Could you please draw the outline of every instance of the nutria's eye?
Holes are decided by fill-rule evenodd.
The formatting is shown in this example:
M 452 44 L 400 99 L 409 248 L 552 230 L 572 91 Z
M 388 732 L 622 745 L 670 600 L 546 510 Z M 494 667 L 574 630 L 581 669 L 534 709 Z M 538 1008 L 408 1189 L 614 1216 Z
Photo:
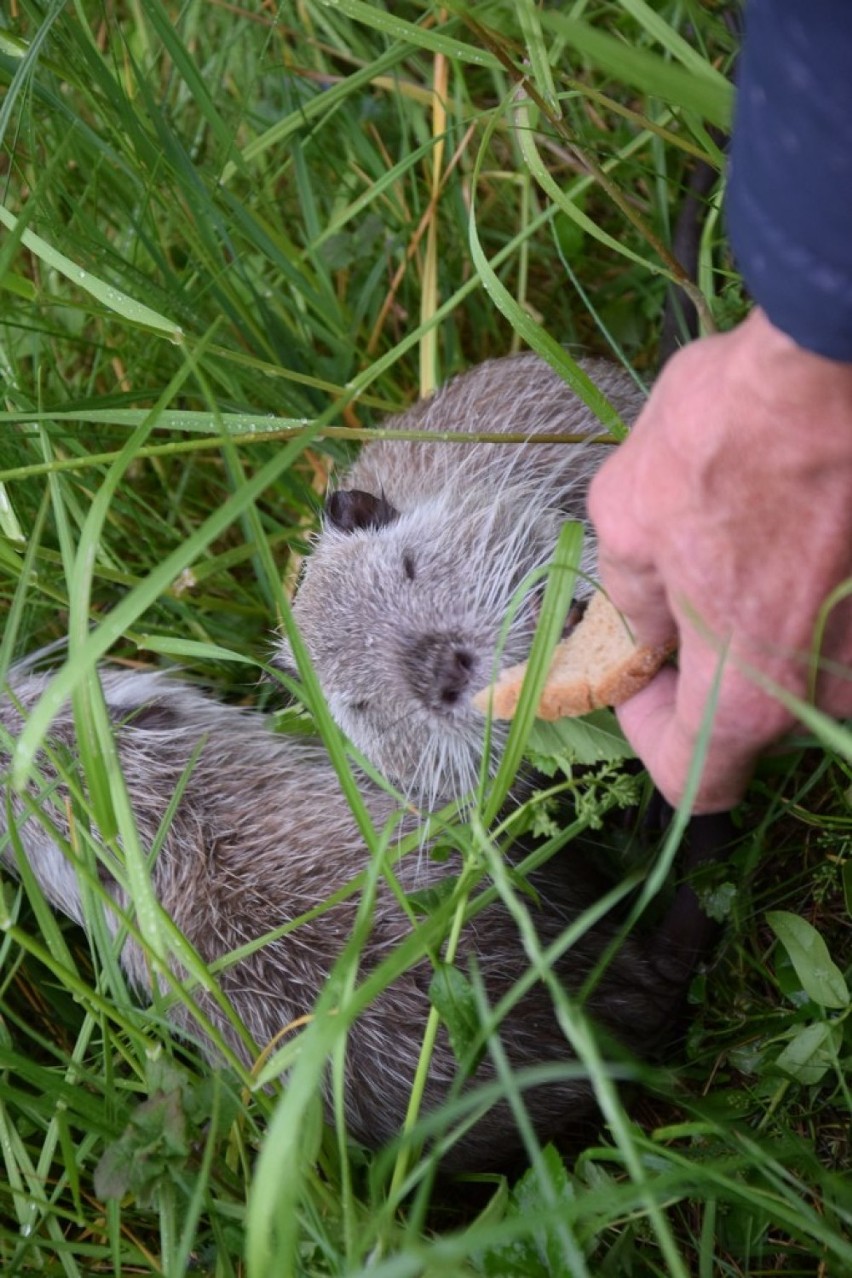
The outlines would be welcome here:
M 404 553 L 402 559 L 402 564 L 405 577 L 409 580 L 414 580 L 415 576 L 415 565 L 413 557 L 410 553 Z
M 369 701 L 365 700 L 354 702 L 350 704 L 350 709 L 356 712 L 361 713 L 366 712 L 369 708 Z

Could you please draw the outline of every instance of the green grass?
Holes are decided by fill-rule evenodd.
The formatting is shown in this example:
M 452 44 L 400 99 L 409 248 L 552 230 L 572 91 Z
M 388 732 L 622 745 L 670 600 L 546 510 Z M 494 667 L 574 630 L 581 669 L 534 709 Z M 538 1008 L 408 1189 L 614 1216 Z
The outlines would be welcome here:
M 153 950 L 181 945 L 152 907 L 130 816 L 98 760 L 98 707 L 86 690 L 96 661 L 178 662 L 230 698 L 250 700 L 330 472 L 381 417 L 476 361 L 528 344 L 562 364 L 561 345 L 609 354 L 652 379 L 666 282 L 679 273 L 665 247 L 687 177 L 698 159 L 720 162 L 708 125 L 728 120 L 733 43 L 717 5 L 591 0 L 542 12 L 534 3 L 376 5 L 352 0 L 255 6 L 149 0 L 100 6 L 15 0 L 0 25 L 2 227 L 0 234 L 0 528 L 1 668 L 34 649 L 67 638 L 60 693 L 73 691 L 89 729 L 80 746 L 89 789 L 82 808 L 123 837 L 141 934 Z M 326 1054 L 339 1064 L 343 1031 L 306 1030 L 291 1084 L 279 1098 L 235 1070 L 215 1073 L 126 992 L 92 884 L 90 938 L 49 911 L 32 882 L 3 881 L 0 947 L 0 1267 L 5 1274 L 387 1275 L 841 1275 L 852 1272 L 849 1194 L 841 1179 L 849 1158 L 848 1019 L 837 977 L 806 926 L 813 925 L 842 964 L 852 832 L 849 735 L 807 725 L 823 742 L 766 763 L 743 809 L 744 843 L 713 889 L 727 932 L 715 965 L 694 984 L 690 1039 L 668 1069 L 647 1070 L 647 1087 L 628 1114 L 612 1087 L 601 1084 L 607 1122 L 595 1143 L 564 1164 L 532 1141 L 531 1170 L 519 1183 L 489 1176 L 473 1191 L 435 1187 L 428 1159 L 358 1152 L 319 1121 L 315 1082 Z M 743 313 L 742 289 L 723 246 L 715 201 L 708 209 L 699 267 L 705 317 L 723 328 Z M 476 824 L 453 835 L 529 927 L 490 841 Z M 597 1043 L 564 1003 L 569 1035 L 586 1063 L 596 1061 Z M 354 1011 L 356 942 L 332 995 Z M 24 744 L 33 750 L 50 714 L 47 704 Z

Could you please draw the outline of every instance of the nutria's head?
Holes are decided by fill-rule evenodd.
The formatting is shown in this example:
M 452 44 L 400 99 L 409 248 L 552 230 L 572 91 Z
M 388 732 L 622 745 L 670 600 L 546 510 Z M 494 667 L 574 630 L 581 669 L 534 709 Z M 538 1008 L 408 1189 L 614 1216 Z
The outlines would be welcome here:
M 501 491 L 460 496 L 455 489 L 398 512 L 382 496 L 354 491 L 331 494 L 323 527 L 308 561 L 294 604 L 294 615 L 334 719 L 365 756 L 410 798 L 427 809 L 465 794 L 477 784 L 483 759 L 486 720 L 471 704 L 472 695 L 491 680 L 498 667 L 526 659 L 535 625 L 541 581 L 523 593 L 522 582 L 550 558 L 564 517 L 559 511 L 537 508 L 536 496 L 523 487 L 507 486 Z M 282 666 L 294 665 L 286 641 L 278 652 Z M 521 599 L 504 639 L 500 637 L 511 605 Z M 494 729 L 496 751 L 501 730 Z

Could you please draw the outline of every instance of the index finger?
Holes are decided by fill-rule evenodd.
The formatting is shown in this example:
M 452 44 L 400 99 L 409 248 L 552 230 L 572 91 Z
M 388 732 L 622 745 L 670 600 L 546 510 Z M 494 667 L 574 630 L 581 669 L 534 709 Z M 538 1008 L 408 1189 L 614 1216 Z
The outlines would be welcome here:
M 656 646 L 668 643 L 677 634 L 677 626 L 657 564 L 654 544 L 643 523 L 635 490 L 636 480 L 626 452 L 630 444 L 629 438 L 604 465 L 592 481 L 587 498 L 587 508 L 598 537 L 598 566 L 601 583 L 614 604 L 626 617 L 638 642 Z

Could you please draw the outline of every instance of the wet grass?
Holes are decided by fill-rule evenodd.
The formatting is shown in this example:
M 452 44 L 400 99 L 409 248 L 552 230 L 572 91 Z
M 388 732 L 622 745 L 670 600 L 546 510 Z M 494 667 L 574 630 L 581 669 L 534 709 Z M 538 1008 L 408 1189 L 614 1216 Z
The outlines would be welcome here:
M 244 7 L 215 3 L 42 4 L 16 0 L 0 25 L 2 227 L 0 238 L 0 607 L 0 666 L 57 642 L 55 697 L 84 689 L 99 658 L 149 665 L 177 663 L 230 699 L 251 702 L 331 471 L 384 416 L 474 362 L 530 344 L 572 374 L 570 352 L 589 350 L 623 360 L 647 383 L 654 375 L 667 284 L 682 273 L 667 247 L 690 173 L 721 162 L 712 126 L 726 125 L 735 42 L 720 6 L 591 2 L 566 11 L 519 4 L 386 7 L 344 0 Z M 237 1069 L 214 1071 L 128 994 L 94 899 L 90 938 L 48 909 L 33 882 L 4 879 L 0 948 L 0 1261 L 4 1274 L 326 1274 L 661 1275 L 850 1273 L 848 997 L 832 966 L 847 961 L 851 826 L 848 734 L 806 740 L 763 768 L 740 815 L 745 839 L 710 887 L 725 931 L 718 959 L 693 985 L 690 1029 L 666 1068 L 649 1069 L 629 1111 L 612 1089 L 603 1130 L 565 1161 L 532 1140 L 529 1171 L 436 1185 L 428 1157 L 366 1154 L 320 1123 L 316 1081 L 344 1033 L 305 1029 L 293 1083 L 279 1096 Z M 704 322 L 724 327 L 743 313 L 742 291 L 720 235 L 718 183 L 703 215 L 696 264 Z M 127 821 L 97 753 L 80 742 L 88 788 L 80 800 L 102 828 Z M 488 856 L 476 825 L 454 835 L 472 858 Z M 582 1060 L 595 1061 L 596 1040 L 575 1024 Z M 47 703 L 24 744 L 34 748 L 50 714 Z M 491 866 L 508 903 L 519 900 Z M 500 1087 L 521 1097 L 505 1071 Z

